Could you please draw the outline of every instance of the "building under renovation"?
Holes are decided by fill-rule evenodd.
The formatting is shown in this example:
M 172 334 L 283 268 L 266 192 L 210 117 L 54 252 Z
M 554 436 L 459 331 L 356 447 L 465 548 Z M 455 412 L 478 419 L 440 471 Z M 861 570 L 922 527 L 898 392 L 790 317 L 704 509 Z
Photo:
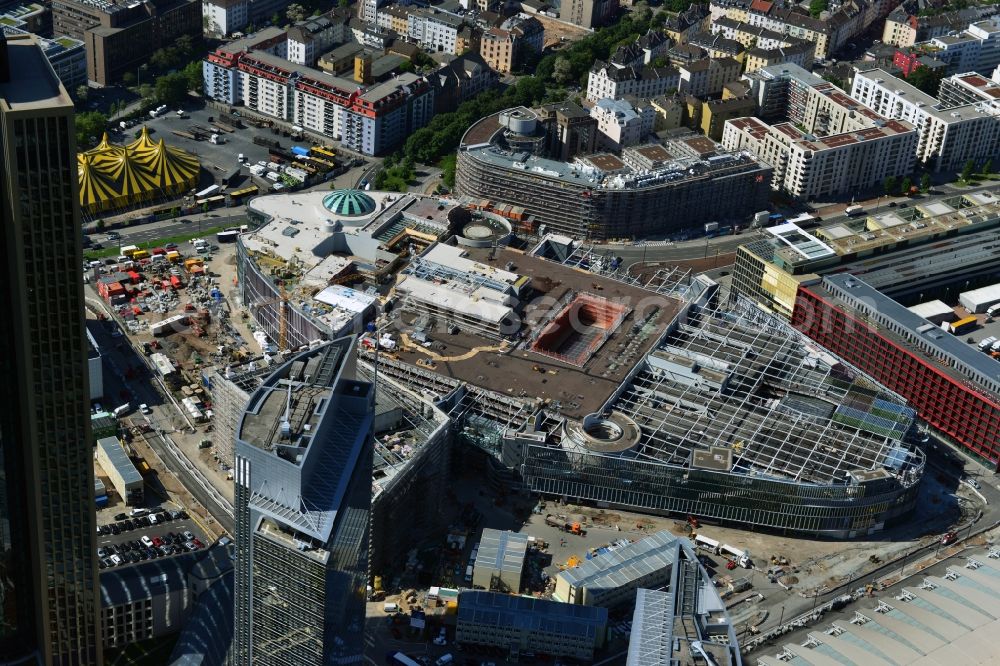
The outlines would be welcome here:
M 375 298 L 362 287 L 351 289 L 347 283 L 377 286 L 387 282 L 404 263 L 404 257 L 419 251 L 448 231 L 456 204 L 445 204 L 434 198 L 374 191 L 338 190 L 257 197 L 247 205 L 247 216 L 256 229 L 237 238 L 237 269 L 240 297 L 262 334 L 278 349 L 291 349 L 343 335 L 360 333 L 375 312 Z
M 911 512 L 924 469 L 923 454 L 909 442 L 915 415 L 902 399 L 836 356 L 829 354 L 784 323 L 754 308 L 732 313 L 713 306 L 714 283 L 677 271 L 659 273 L 645 285 L 621 278 L 611 263 L 571 240 L 551 236 L 530 253 L 466 249 L 465 256 L 480 265 L 528 277 L 515 300 L 521 329 L 499 342 L 469 330 L 429 326 L 426 317 L 409 313 L 406 299 L 382 324 L 399 327 L 401 338 L 423 332 L 423 351 L 405 346 L 383 361 L 379 371 L 426 395 L 451 417 L 458 442 L 472 444 L 486 453 L 487 478 L 494 484 L 522 484 L 541 495 L 653 513 L 693 515 L 725 522 L 843 538 L 875 533 Z M 502 366 L 506 393 L 486 388 Z

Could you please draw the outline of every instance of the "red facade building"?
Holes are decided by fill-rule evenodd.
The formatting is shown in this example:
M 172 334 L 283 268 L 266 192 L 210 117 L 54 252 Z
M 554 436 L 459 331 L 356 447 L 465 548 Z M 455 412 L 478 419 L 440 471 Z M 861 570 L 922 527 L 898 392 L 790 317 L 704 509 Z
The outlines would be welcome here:
M 939 333 L 948 336 L 936 327 L 925 329 L 929 339 L 924 345 L 918 336 L 908 340 L 909 329 L 880 318 L 879 299 L 862 300 L 857 308 L 848 307 L 822 284 L 799 287 L 792 317 L 792 325 L 826 348 L 860 369 L 908 401 L 922 419 L 960 445 L 997 466 L 1000 459 L 1000 401 L 995 394 L 966 377 L 946 359 L 946 355 L 935 353 L 933 340 L 940 339 Z

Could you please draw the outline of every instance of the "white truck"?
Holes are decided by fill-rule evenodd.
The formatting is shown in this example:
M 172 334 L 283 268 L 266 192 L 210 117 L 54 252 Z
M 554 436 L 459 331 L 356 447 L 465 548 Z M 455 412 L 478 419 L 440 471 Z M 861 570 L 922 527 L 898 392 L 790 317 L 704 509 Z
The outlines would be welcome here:
M 845 208 L 844 214 L 849 217 L 853 217 L 864 213 L 864 207 L 860 205 L 852 205 Z
M 718 554 L 721 544 L 720 542 L 698 533 L 695 537 L 694 542 L 696 548 L 709 551 L 714 554 Z
M 719 550 L 719 554 L 726 557 L 734 562 L 739 566 L 748 569 L 752 567 L 752 563 L 749 552 L 744 549 L 737 548 L 728 544 L 722 544 Z
M 212 134 L 209 139 L 209 143 L 218 145 L 224 143 L 224 139 L 218 134 Z
M 991 351 L 991 347 L 997 340 L 996 336 L 991 336 L 982 340 L 978 343 L 978 347 L 980 351 L 987 352 Z

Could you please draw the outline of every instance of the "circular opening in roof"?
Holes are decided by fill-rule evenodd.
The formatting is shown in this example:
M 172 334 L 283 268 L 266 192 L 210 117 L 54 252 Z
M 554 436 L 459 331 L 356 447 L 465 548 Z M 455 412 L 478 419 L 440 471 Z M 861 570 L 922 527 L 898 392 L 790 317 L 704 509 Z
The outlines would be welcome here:
M 339 216 L 350 217 L 364 216 L 373 213 L 376 209 L 376 203 L 371 197 L 361 191 L 353 189 L 342 189 L 331 192 L 323 198 L 323 206 L 329 211 Z

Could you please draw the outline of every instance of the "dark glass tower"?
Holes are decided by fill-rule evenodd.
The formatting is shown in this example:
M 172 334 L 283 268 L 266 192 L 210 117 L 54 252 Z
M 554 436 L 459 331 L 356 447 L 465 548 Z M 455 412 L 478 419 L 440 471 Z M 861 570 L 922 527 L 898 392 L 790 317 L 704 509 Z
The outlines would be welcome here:
M 277 369 L 250 398 L 237 430 L 235 457 L 236 570 L 234 664 L 241 666 L 321 666 L 362 663 L 367 574 L 368 532 L 371 497 L 374 389 L 370 383 L 354 380 L 354 339 L 345 337 L 297 356 Z
M 0 314 L 0 662 L 27 660 L 60 665 L 94 665 L 102 662 L 97 601 L 97 571 L 94 547 L 95 524 L 83 288 L 73 104 L 32 35 L 0 39 Z

